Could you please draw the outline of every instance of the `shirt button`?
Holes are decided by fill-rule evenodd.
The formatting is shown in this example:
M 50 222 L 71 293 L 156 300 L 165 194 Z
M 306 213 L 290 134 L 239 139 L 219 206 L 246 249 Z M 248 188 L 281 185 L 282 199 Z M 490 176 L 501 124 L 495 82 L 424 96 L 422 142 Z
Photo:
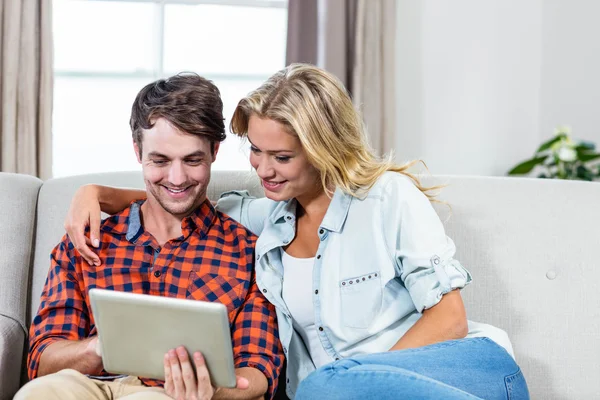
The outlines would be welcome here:
M 267 293 L 267 289 L 263 289 L 263 293 Z
M 317 259 L 320 259 L 321 257 L 321 255 L 317 255 Z
M 319 232 L 319 234 L 323 234 L 324 233 L 324 229 L 320 229 Z
M 287 221 L 288 220 L 291 220 L 293 218 L 290 216 L 286 216 Z
M 318 294 L 318 290 L 315 290 L 315 294 Z
M 324 330 L 323 327 L 320 326 L 318 329 L 320 330 L 318 331 L 323 331 Z
M 158 278 L 161 276 L 161 272 L 159 271 L 154 271 L 154 275 L 157 279 Z
M 287 349 L 288 348 L 284 347 L 283 348 L 284 353 L 287 353 Z
M 339 358 L 335 358 L 335 361 L 339 361 Z

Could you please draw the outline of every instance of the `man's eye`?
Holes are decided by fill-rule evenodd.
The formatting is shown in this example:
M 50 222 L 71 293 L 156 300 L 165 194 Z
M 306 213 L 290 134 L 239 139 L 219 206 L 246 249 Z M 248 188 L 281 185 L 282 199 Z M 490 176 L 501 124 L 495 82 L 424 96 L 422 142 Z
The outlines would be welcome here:
M 160 166 L 164 165 L 168 162 L 165 160 L 152 160 L 153 164 Z
M 202 159 L 190 159 L 186 161 L 189 164 L 196 165 L 201 163 L 202 161 Z

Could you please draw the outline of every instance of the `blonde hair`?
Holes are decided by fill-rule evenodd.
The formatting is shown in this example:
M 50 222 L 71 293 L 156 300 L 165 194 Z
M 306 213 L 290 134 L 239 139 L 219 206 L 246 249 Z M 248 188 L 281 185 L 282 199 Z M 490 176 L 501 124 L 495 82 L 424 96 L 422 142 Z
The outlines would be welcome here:
M 413 161 L 400 166 L 392 162 L 392 154 L 385 158 L 376 157 L 368 144 L 363 122 L 343 84 L 332 74 L 310 64 L 293 64 L 276 73 L 257 89 L 250 93 L 238 103 L 231 121 L 230 128 L 233 133 L 244 138 L 247 134 L 250 116 L 273 120 L 279 123 L 290 133 L 298 137 L 310 163 L 320 172 L 321 182 L 326 193 L 331 196 L 336 187 L 353 196 L 359 197 L 368 191 L 382 174 L 389 170 L 408 176 L 423 193 L 431 199 L 435 196 L 429 192 L 438 188 L 426 188 L 421 185 L 419 179 L 406 171 L 419 161 Z

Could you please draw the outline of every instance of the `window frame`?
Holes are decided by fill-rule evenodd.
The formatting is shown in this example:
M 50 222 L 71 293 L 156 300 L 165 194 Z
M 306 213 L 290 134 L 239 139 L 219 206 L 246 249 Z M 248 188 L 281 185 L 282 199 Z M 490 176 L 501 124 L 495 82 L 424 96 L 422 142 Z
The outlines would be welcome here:
M 156 44 L 152 53 L 152 64 L 146 68 L 138 69 L 134 71 L 125 69 L 120 70 L 104 71 L 100 69 L 72 67 L 72 69 L 66 68 L 53 68 L 53 78 L 77 84 L 78 80 L 91 80 L 96 81 L 109 80 L 114 81 L 140 79 L 150 82 L 177 74 L 181 71 L 164 70 L 166 5 L 213 5 L 281 9 L 288 9 L 288 0 L 76 0 L 87 3 L 144 3 L 153 5 L 153 40 Z M 201 70 L 197 72 L 206 78 L 217 82 L 228 81 L 232 83 L 253 81 L 264 82 L 270 77 L 272 73 L 250 73 L 239 71 L 225 73 L 205 72 Z M 52 168 L 53 176 L 69 176 L 62 164 L 60 167 L 53 162 Z M 246 170 L 240 164 L 234 169 L 239 170 Z M 53 153 L 58 149 L 53 145 Z M 94 173 L 100 171 L 90 171 L 85 173 Z M 53 132 L 55 127 L 53 122 Z
M 149 80 L 154 80 L 173 75 L 180 71 L 165 71 L 163 67 L 164 53 L 165 23 L 165 5 L 214 5 L 267 8 L 287 8 L 288 0 L 80 0 L 78 1 L 93 2 L 136 3 L 147 3 L 154 4 L 154 14 L 155 24 L 157 27 L 154 40 L 157 44 L 157 50 L 153 58 L 154 60 L 152 70 L 140 70 L 133 72 L 113 72 L 84 70 L 74 70 L 54 69 L 54 76 L 60 78 L 110 78 L 114 79 L 125 78 L 146 78 Z M 265 80 L 271 75 L 265 74 L 221 74 L 212 73 L 208 74 L 203 74 L 206 78 L 214 80 Z

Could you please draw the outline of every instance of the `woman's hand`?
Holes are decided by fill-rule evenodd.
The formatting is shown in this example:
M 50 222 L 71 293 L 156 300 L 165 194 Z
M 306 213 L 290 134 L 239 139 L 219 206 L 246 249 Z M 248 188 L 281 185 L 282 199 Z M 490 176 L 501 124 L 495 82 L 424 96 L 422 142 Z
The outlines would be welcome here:
M 169 350 L 164 359 L 165 383 L 164 387 L 166 394 L 175 399 L 180 400 L 200 400 L 211 399 L 220 390 L 212 385 L 208 371 L 203 357 L 200 352 L 193 353 L 193 359 L 196 369 L 196 373 L 194 373 L 187 351 L 182 345 L 176 349 Z M 236 385 L 238 389 L 246 389 L 250 386 L 247 379 L 239 376 L 238 375 Z
M 85 185 L 78 189 L 73 198 L 66 218 L 64 223 L 64 227 L 68 235 L 76 250 L 80 253 L 82 257 L 88 264 L 97 266 L 101 265 L 100 259 L 89 246 L 99 247 L 99 240 L 101 217 L 101 212 L 98 191 L 96 185 Z M 90 237 L 85 236 L 85 227 L 90 226 Z

